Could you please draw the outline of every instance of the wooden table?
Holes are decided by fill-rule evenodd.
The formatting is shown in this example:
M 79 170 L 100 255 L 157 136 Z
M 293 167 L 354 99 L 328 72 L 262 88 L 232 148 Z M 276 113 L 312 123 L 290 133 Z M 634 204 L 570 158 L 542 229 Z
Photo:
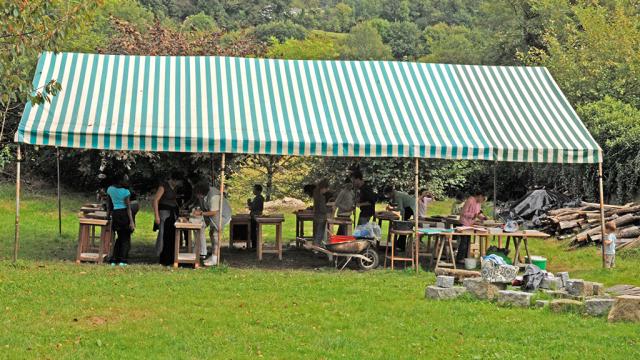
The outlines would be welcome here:
M 393 271 L 395 261 L 411 262 L 413 268 L 416 264 L 414 259 L 416 254 L 414 254 L 410 257 L 397 257 L 395 254 L 395 242 L 398 236 L 407 236 L 405 246 L 409 246 L 409 238 L 414 236 L 414 230 L 402 230 L 390 229 L 389 233 L 391 241 L 391 245 L 390 256 L 388 256 L 389 248 L 388 238 L 387 242 L 385 252 L 384 268 L 386 268 L 386 263 L 388 258 L 390 261 L 390 267 Z
M 111 246 L 112 238 L 111 223 L 105 219 L 79 218 L 79 230 L 76 263 L 80 263 L 82 261 L 101 263 L 109 256 Z M 99 245 L 95 244 L 95 239 L 99 239 Z M 99 229 L 99 235 L 96 237 L 96 229 Z
M 200 243 L 201 234 L 205 226 L 204 222 L 196 222 L 192 223 L 188 222 L 175 222 L 175 229 L 174 260 L 173 267 L 177 268 L 179 264 L 193 264 L 195 269 L 199 268 L 200 264 L 201 242 Z M 186 252 L 180 252 L 180 242 L 182 233 L 185 233 L 185 242 Z M 193 233 L 193 237 L 189 236 Z
M 511 237 L 514 241 L 515 251 L 513 265 L 518 266 L 521 243 L 524 244 L 527 257 L 531 258 L 528 247 L 528 238 L 547 238 L 551 235 L 535 230 L 526 230 L 514 232 L 495 232 L 475 230 L 473 231 L 459 231 L 451 232 L 433 233 L 445 238 L 450 252 L 453 252 L 452 243 L 453 236 L 478 236 L 481 240 L 481 253 L 486 250 L 486 245 L 482 246 L 482 242 L 488 242 L 488 238 L 492 236 L 500 238 L 504 236 Z M 441 266 L 440 261 L 444 246 L 444 242 L 443 239 L 439 239 L 440 243 L 437 242 L 436 247 L 438 248 L 437 252 L 437 256 L 435 260 L 435 269 Z M 455 257 L 453 260 L 453 266 L 455 270 Z M 509 243 L 507 243 L 507 248 L 509 247 Z M 452 265 L 450 264 L 442 264 L 445 265 Z
M 338 225 L 338 226 L 342 225 L 346 226 L 346 234 L 343 235 L 352 235 L 353 229 L 353 223 L 350 217 L 334 217 L 336 218 L 332 218 L 328 219 L 327 224 L 328 229 L 331 234 L 334 234 L 333 229 L 334 226 Z
M 246 245 L 246 249 L 250 249 L 251 239 L 251 233 L 252 229 L 251 224 L 251 214 L 238 214 L 232 216 L 230 223 L 229 245 L 229 249 L 233 249 L 233 245 L 235 240 L 234 233 L 234 226 L 247 226 L 247 236 L 245 240 Z M 243 241 L 242 239 L 237 241 Z
M 400 219 L 400 217 L 393 213 L 388 211 L 379 211 L 374 214 L 374 221 L 377 221 L 382 231 L 384 221 L 388 221 L 388 228 L 386 244 L 389 244 L 391 237 L 391 226 L 392 222 Z M 381 247 L 380 246 L 380 241 L 377 241 L 377 248 Z
M 280 214 L 278 215 L 262 216 L 256 217 L 257 227 L 257 243 L 258 241 L 257 256 L 258 260 L 261 261 L 263 253 L 275 253 L 278 255 L 278 259 L 282 261 L 282 225 L 284 221 L 284 216 Z M 263 234 L 262 227 L 266 225 L 274 225 L 276 229 L 276 250 L 263 250 Z
M 310 237 L 305 236 L 304 225 L 305 222 L 309 222 L 313 223 L 313 210 L 300 210 L 293 212 L 296 216 L 296 246 L 301 247 L 306 239 L 312 239 L 314 236 L 308 236 Z

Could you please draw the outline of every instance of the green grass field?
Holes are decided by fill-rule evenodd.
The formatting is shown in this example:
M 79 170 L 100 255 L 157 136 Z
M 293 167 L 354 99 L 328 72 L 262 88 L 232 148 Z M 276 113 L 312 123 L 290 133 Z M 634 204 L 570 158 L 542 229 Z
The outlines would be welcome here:
M 273 270 L 223 267 L 205 270 L 180 269 L 172 270 L 156 265 L 134 265 L 124 268 L 73 263 L 77 227 L 75 211 L 85 199 L 77 194 L 64 197 L 64 233 L 57 237 L 55 193 L 32 190 L 23 198 L 21 260 L 14 264 L 9 260 L 13 242 L 14 203 L 13 186 L 1 185 L 0 190 L 0 335 L 0 358 L 14 359 L 29 358 L 194 358 L 345 359 L 488 358 L 513 359 L 640 359 L 640 327 L 636 324 L 609 324 L 603 319 L 574 314 L 553 314 L 547 310 L 501 308 L 491 303 L 467 299 L 440 302 L 424 300 L 424 286 L 434 282 L 433 274 L 422 272 L 418 275 L 408 271 L 337 272 L 329 267 L 304 270 Z M 539 241 L 533 247 L 533 253 L 548 256 L 551 270 L 569 270 L 573 277 L 601 281 L 607 284 L 626 283 L 640 285 L 640 256 L 621 257 L 618 269 L 607 271 L 600 270 L 597 250 L 591 247 L 567 253 L 565 242 Z M 133 246 L 146 250 L 153 241 L 150 214 L 146 208 L 139 216 Z M 435 212 L 448 212 L 451 204 L 442 203 L 431 208 Z M 285 235 L 292 236 L 294 221 L 287 217 Z

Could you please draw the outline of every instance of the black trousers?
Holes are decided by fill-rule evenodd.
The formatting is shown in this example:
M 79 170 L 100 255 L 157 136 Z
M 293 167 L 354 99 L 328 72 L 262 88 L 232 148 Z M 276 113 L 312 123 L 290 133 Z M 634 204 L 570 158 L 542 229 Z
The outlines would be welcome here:
M 128 263 L 128 256 L 131 245 L 131 237 L 132 231 L 130 227 L 128 214 L 126 209 L 113 210 L 112 217 L 112 229 L 116 236 L 115 244 L 113 250 L 113 254 L 111 260 L 114 263 Z
M 257 249 L 257 237 L 258 225 L 256 221 L 254 216 L 251 217 L 250 234 L 251 242 L 251 246 L 253 249 Z
M 373 216 L 372 214 L 368 214 L 364 213 L 361 212 L 358 218 L 357 225 L 361 225 L 366 224 L 370 221 Z
M 404 252 L 406 248 L 406 240 L 407 236 L 405 235 L 402 235 L 397 237 L 396 247 L 401 251 Z M 404 209 L 404 215 L 402 221 L 406 221 L 412 218 L 413 214 L 414 216 L 412 209 L 408 207 Z
M 175 241 L 175 228 L 176 216 L 174 212 L 172 212 L 172 215 L 164 221 L 163 238 L 163 247 L 159 257 L 159 263 L 163 265 L 168 266 L 172 265 L 174 261 Z

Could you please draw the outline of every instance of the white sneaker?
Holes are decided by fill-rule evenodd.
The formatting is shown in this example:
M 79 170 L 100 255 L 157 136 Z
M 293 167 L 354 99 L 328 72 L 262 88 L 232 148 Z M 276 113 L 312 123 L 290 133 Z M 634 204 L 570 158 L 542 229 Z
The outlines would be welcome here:
M 213 255 L 211 256 L 205 260 L 203 264 L 208 267 L 217 265 L 217 256 Z

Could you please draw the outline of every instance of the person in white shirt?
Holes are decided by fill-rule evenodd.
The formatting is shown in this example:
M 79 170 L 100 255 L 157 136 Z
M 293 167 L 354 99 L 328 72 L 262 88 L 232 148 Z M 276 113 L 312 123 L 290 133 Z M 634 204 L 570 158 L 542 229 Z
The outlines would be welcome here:
M 222 212 L 222 220 L 220 224 L 219 212 L 220 206 L 220 192 L 218 188 L 211 186 L 206 182 L 201 182 L 195 185 L 194 191 L 201 209 L 201 214 L 204 218 L 206 226 L 209 226 L 209 235 L 211 240 L 212 250 L 212 254 L 204 262 L 204 266 L 212 266 L 217 265 L 218 261 L 215 250 L 219 244 L 218 231 L 220 229 L 222 234 L 224 231 L 224 227 L 231 222 L 232 210 L 229 201 L 223 197 Z M 206 238 L 203 231 L 200 241 L 201 243 L 201 256 L 207 256 Z

